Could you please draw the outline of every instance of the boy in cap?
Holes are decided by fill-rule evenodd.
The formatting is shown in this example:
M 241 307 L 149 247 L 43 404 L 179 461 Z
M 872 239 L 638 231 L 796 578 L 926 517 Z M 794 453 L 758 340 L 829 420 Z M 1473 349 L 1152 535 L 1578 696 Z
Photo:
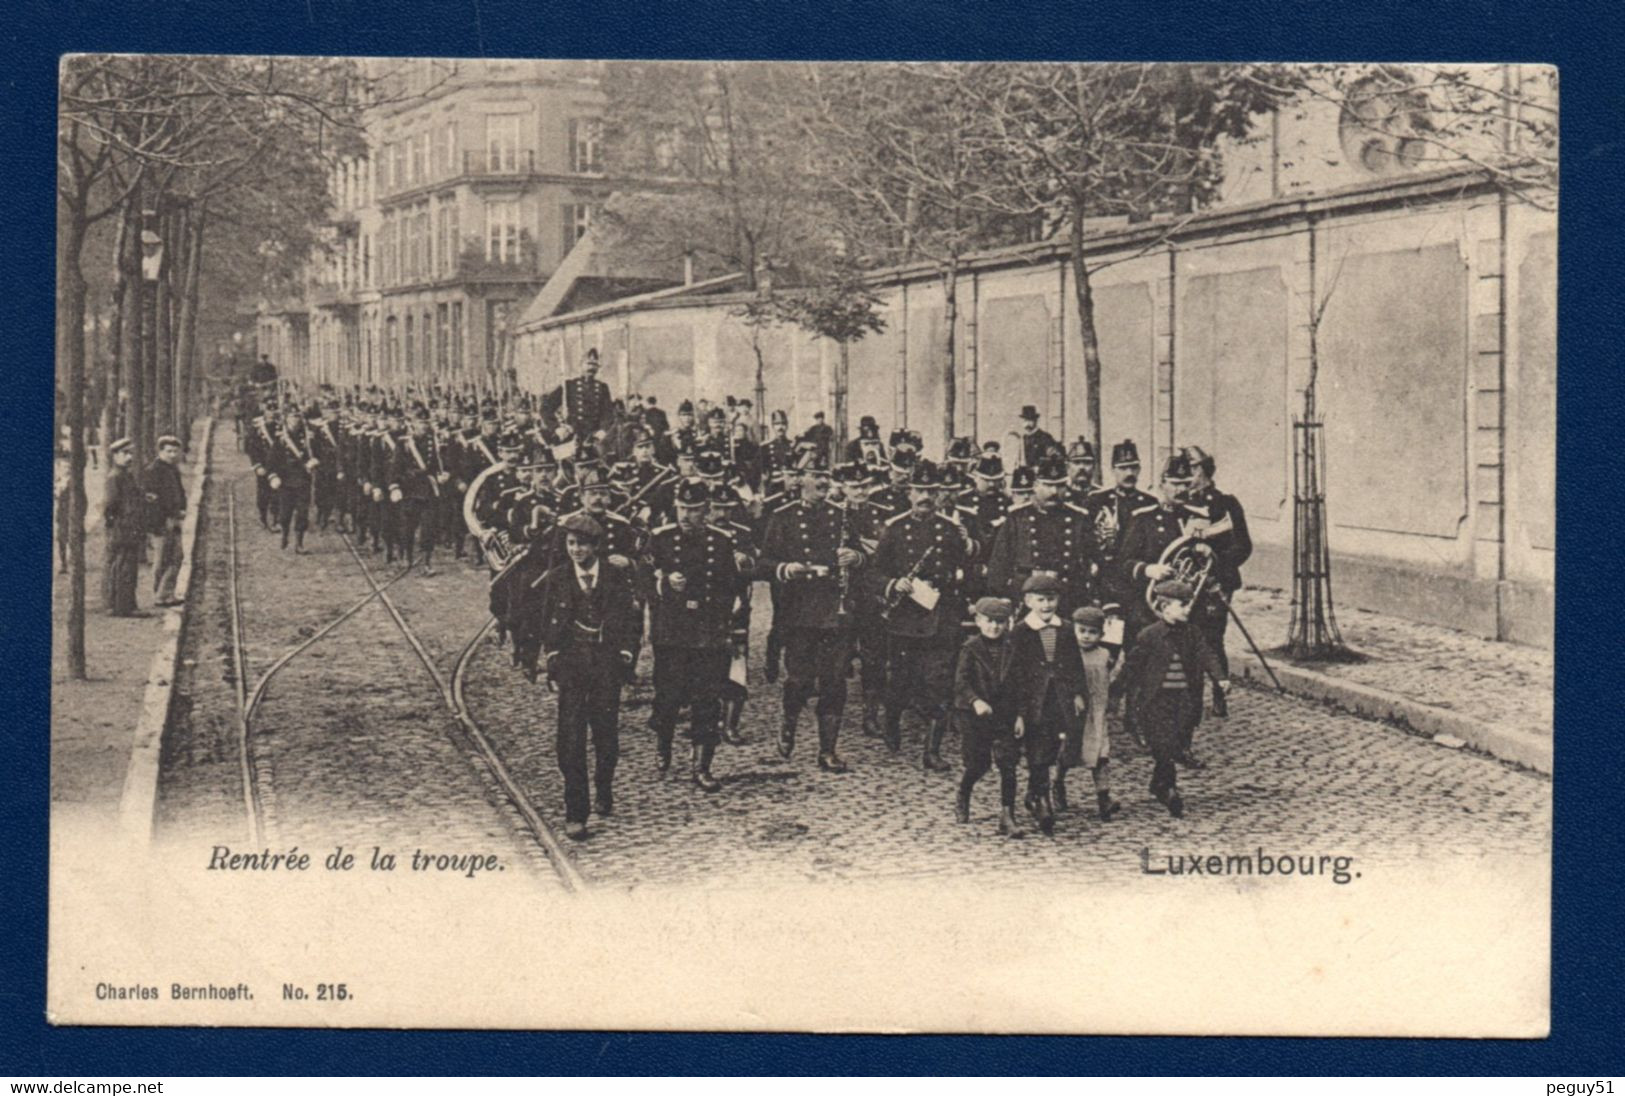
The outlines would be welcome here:
M 1001 695 L 1009 665 L 1011 645 L 1007 635 L 1012 608 L 1007 599 L 983 596 L 973 607 L 977 633 L 962 644 L 955 668 L 952 718 L 960 735 L 964 772 L 956 795 L 955 816 L 959 823 L 969 823 L 970 800 L 975 784 L 993 765 L 998 767 L 1000 792 L 999 835 L 1021 837 L 1014 815 L 1018 747 L 1012 733 L 1010 712 Z
M 1046 836 L 1054 831 L 1054 811 L 1049 777 L 1063 738 L 1070 737 L 1086 705 L 1083 667 L 1071 626 L 1056 614 L 1062 590 L 1056 575 L 1040 570 L 1027 577 L 1021 589 L 1027 612 L 1012 629 L 1011 658 L 1007 682 L 1008 701 L 1015 713 L 1015 737 L 1023 743 L 1029 774 L 1025 803 Z
M 1124 660 L 1122 671 L 1110 688 L 1113 697 L 1126 695 L 1125 729 L 1148 745 L 1154 762 L 1150 790 L 1175 818 L 1183 816 L 1184 805 L 1178 789 L 1176 759 L 1184 741 L 1185 727 L 1201 719 L 1203 674 L 1211 676 L 1220 692 L 1228 692 L 1231 682 L 1199 630 L 1188 623 L 1193 592 L 1187 584 L 1176 580 L 1162 580 L 1153 589 L 1153 606 L 1158 619 L 1139 633 Z
M 1086 702 L 1078 732 L 1069 736 L 1062 746 L 1053 787 L 1053 797 L 1057 810 L 1066 810 L 1068 805 L 1065 778 L 1068 769 L 1081 767 L 1089 769 L 1092 775 L 1101 821 L 1111 821 L 1121 807 L 1109 794 L 1109 741 L 1106 722 L 1112 659 L 1109 650 L 1101 644 L 1105 626 L 1105 613 L 1098 606 L 1083 606 L 1074 610 L 1071 618 L 1083 672 Z

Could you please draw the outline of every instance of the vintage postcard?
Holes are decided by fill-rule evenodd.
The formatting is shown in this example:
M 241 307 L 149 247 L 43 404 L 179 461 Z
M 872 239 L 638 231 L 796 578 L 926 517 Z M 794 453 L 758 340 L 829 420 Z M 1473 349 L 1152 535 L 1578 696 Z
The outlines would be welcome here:
M 57 1024 L 1544 1037 L 1549 1023 L 1554 535 L 1557 72 L 1542 64 L 762 63 L 75 55 L 60 64 L 49 1016 Z

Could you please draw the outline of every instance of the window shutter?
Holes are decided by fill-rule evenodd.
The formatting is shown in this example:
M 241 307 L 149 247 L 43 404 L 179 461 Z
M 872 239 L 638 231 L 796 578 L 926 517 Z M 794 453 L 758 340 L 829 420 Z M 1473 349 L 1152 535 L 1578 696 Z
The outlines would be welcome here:
M 565 161 L 568 171 L 573 172 L 578 170 L 576 159 L 578 120 L 571 118 L 567 122 Z

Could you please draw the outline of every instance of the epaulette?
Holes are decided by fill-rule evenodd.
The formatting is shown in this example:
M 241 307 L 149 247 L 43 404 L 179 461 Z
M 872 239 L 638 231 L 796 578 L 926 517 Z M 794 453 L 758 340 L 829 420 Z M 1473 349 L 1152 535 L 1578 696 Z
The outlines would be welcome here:
M 1130 516 L 1136 516 L 1155 511 L 1159 508 L 1160 504 L 1153 504 L 1153 505 L 1142 507 L 1130 512 Z

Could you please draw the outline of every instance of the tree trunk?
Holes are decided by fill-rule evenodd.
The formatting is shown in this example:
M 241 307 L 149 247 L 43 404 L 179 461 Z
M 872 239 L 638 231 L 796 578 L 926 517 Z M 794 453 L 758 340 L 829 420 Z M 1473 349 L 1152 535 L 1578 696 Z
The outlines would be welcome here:
M 144 458 L 142 433 L 146 417 L 145 318 L 145 297 L 140 258 L 140 210 L 138 198 L 132 196 L 126 208 L 125 249 L 121 258 L 124 286 L 122 337 L 122 372 L 127 381 L 128 398 L 123 434 L 134 442 L 137 462 Z
M 69 673 L 75 680 L 87 679 L 85 636 L 86 613 L 85 564 L 85 519 L 87 501 L 84 478 L 86 465 L 84 392 L 86 375 L 84 325 L 86 286 L 80 264 L 86 230 L 82 209 L 70 213 L 62 247 L 58 282 L 63 291 L 60 337 L 67 356 L 66 416 L 69 433 L 69 486 L 66 498 L 59 503 L 68 506 L 69 602 L 67 629 Z
M 127 294 L 124 265 L 126 220 L 121 218 L 113 252 L 114 282 L 115 286 L 109 328 L 109 354 L 107 360 L 105 385 L 107 396 L 102 408 L 101 437 L 103 448 L 123 432 L 123 417 L 122 394 L 127 370 L 120 367 L 124 357 L 123 333 Z
M 196 342 L 198 301 L 202 263 L 202 247 L 205 212 L 201 207 L 194 217 L 189 218 L 184 239 L 184 262 L 177 337 L 176 365 L 177 385 L 177 426 L 183 441 L 189 442 L 196 391 Z
M 1085 431 L 1098 454 L 1104 454 L 1102 431 L 1100 393 L 1101 363 L 1094 317 L 1090 272 L 1084 246 L 1083 206 L 1075 203 L 1070 213 L 1070 237 L 1069 246 L 1084 362 L 1085 402 Z
M 944 452 L 954 437 L 956 432 L 957 390 L 957 371 L 956 348 L 958 263 L 957 258 L 949 263 L 944 273 L 945 329 L 945 349 L 943 373 Z
M 174 431 L 174 366 L 172 320 L 173 280 L 178 257 L 175 245 L 175 226 L 178 214 L 170 209 L 160 215 L 158 232 L 162 243 L 162 264 L 153 287 L 154 315 L 153 345 L 154 351 L 152 402 L 153 412 L 153 426 L 150 439 Z

